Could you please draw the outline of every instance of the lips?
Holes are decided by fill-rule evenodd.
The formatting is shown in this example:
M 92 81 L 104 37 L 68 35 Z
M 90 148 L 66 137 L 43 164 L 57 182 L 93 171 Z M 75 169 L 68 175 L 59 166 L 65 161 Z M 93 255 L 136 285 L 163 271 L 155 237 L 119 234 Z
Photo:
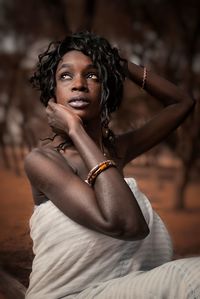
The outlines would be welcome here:
M 72 107 L 72 108 L 79 109 L 83 109 L 89 105 L 89 100 L 87 98 L 81 97 L 75 97 L 77 98 L 73 98 L 68 101 L 68 105 Z

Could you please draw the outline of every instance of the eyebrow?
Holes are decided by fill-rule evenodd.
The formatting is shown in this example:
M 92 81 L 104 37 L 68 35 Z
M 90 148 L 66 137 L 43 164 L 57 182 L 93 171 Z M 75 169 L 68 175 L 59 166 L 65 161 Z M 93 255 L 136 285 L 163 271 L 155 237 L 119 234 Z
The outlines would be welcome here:
M 67 63 L 65 63 L 61 65 L 57 70 L 57 72 L 64 68 L 69 67 L 73 67 L 73 64 Z M 97 69 L 97 67 L 93 64 L 89 64 L 86 66 L 86 70 L 89 69 Z

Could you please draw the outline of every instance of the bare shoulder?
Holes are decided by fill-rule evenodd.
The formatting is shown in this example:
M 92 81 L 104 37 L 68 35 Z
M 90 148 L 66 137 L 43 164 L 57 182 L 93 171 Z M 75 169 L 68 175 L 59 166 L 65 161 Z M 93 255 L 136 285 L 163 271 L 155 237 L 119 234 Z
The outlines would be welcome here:
M 24 165 L 26 173 L 31 169 L 31 167 L 38 158 L 42 158 L 42 157 L 44 154 L 43 150 L 42 150 L 39 148 L 35 148 L 31 150 L 26 156 L 24 161 Z
M 50 144 L 46 144 L 48 145 L 43 145 L 33 149 L 28 153 L 25 159 L 25 164 L 29 164 L 30 163 L 36 159 L 62 159 L 62 155 L 57 151 L 57 149 Z
M 61 155 L 51 146 L 44 146 L 46 147 L 41 147 L 35 148 L 27 155 L 25 159 L 24 164 L 25 171 L 30 181 L 33 183 L 39 180 L 42 181 L 46 179 L 50 176 L 54 177 L 54 173 L 58 172 L 61 168 L 65 167 L 65 170 L 69 169 L 69 167 L 67 161 L 63 159 L 62 155 Z
M 27 155 L 24 162 L 26 172 L 30 170 L 34 165 L 35 168 L 38 164 L 38 166 L 40 165 L 35 162 L 41 162 L 51 158 L 56 157 L 56 154 L 54 150 L 53 152 L 53 149 L 49 147 L 39 147 L 31 150 Z
M 58 155 L 58 152 L 51 146 L 41 146 L 43 147 L 38 147 L 31 150 L 27 155 L 25 159 L 25 161 L 28 161 L 34 159 L 38 157 L 50 157 Z

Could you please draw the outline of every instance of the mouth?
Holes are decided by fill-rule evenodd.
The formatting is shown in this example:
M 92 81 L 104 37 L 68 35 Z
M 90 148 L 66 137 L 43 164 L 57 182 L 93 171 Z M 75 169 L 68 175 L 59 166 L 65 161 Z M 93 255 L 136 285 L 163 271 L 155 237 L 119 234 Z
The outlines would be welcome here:
M 75 98 L 71 98 L 68 102 L 68 105 L 73 108 L 78 109 L 83 109 L 88 106 L 90 102 L 89 101 L 87 98 L 81 97 L 73 97 Z

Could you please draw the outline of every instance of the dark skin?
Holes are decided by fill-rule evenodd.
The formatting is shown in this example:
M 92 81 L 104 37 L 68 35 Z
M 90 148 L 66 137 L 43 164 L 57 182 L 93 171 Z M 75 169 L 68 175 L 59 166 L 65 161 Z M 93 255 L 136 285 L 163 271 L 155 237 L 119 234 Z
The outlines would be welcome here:
M 58 135 L 50 145 L 33 150 L 27 157 L 25 163 L 25 168 L 31 184 L 35 203 L 40 204 L 47 200 L 51 200 L 64 214 L 80 224 L 91 229 L 113 237 L 125 240 L 138 240 L 148 235 L 149 229 L 134 196 L 123 178 L 123 168 L 126 164 L 158 143 L 162 140 L 183 121 L 193 106 L 192 100 L 184 93 L 171 83 L 149 71 L 145 88 L 149 93 L 163 103 L 165 108 L 143 127 L 116 137 L 116 151 L 120 158 L 112 157 L 109 148 L 105 148 L 106 158 L 102 152 L 102 135 L 100 119 L 100 107 L 101 85 L 97 71 L 89 57 L 78 51 L 70 51 L 64 55 L 57 68 L 55 76 L 56 80 L 55 99 L 50 100 L 47 109 L 47 113 L 49 124 Z M 112 159 L 117 163 L 117 168 L 112 167 L 101 173 L 97 178 L 92 188 L 85 181 L 89 170 L 106 159 Z M 143 68 L 129 63 L 128 78 L 137 84 L 141 85 L 143 74 Z M 54 147 L 68 138 L 72 141 L 72 145 L 63 151 L 57 152 Z

